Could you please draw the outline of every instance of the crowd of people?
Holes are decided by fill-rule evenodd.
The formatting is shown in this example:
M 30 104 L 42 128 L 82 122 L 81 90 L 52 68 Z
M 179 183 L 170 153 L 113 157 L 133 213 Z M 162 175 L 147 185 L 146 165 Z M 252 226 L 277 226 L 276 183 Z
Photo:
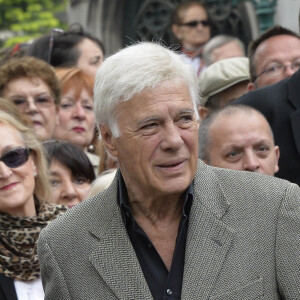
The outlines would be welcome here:
M 105 299 L 300 299 L 300 104 L 298 95 L 300 71 L 300 38 L 298 34 L 280 26 L 273 26 L 246 46 L 235 36 L 223 35 L 211 36 L 211 21 L 207 8 L 199 1 L 184 1 L 175 8 L 171 20 L 171 28 L 181 47 L 178 52 L 155 42 L 140 42 L 126 47 L 104 59 L 105 49 L 101 41 L 74 24 L 67 32 L 57 28 L 27 44 L 4 53 L 0 65 L 0 300 Z

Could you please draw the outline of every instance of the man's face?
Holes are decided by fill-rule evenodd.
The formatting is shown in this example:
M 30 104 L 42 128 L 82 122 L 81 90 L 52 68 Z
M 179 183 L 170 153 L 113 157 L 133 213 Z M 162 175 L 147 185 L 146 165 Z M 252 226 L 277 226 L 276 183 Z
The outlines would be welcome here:
M 219 61 L 223 59 L 237 57 L 243 57 L 246 55 L 245 54 L 238 44 L 234 41 L 232 41 L 225 44 L 220 47 L 213 50 L 212 53 L 213 60 L 214 62 Z
M 219 116 L 212 124 L 209 131 L 209 137 L 211 142 L 208 146 L 208 151 L 210 160 L 208 163 L 213 166 L 230 169 L 255 172 L 273 176 L 278 170 L 279 149 L 274 144 L 267 121 L 261 116 L 255 112 L 251 113 L 240 112 L 232 114 Z
M 263 42 L 257 49 L 256 53 L 254 57 L 254 64 L 256 67 L 256 75 L 262 74 L 257 78 L 254 84 L 252 82 L 250 90 L 252 89 L 259 88 L 273 84 L 282 80 L 290 76 L 296 72 L 300 63 L 300 39 L 289 35 L 280 35 L 278 36 L 272 37 Z M 279 65 L 286 66 L 285 71 L 282 67 L 280 71 L 270 72 L 265 72 L 263 71 L 269 70 L 276 70 Z M 296 63 L 297 67 L 293 68 L 290 66 L 294 63 Z
M 199 23 L 196 27 L 184 26 L 186 25 L 181 26 L 175 25 L 173 27 L 173 31 L 176 36 L 181 42 L 184 47 L 188 49 L 194 49 L 199 47 L 204 44 L 209 40 L 210 36 L 210 26 L 205 26 Z M 188 23 L 192 21 L 207 21 L 208 17 L 205 9 L 199 6 L 192 6 L 185 11 L 182 15 L 182 23 Z
M 154 89 L 146 89 L 129 100 L 119 105 L 114 112 L 120 132 L 120 137 L 114 138 L 108 132 L 106 127 L 101 127 L 101 133 L 103 140 L 111 154 L 118 158 L 120 169 L 125 181 L 129 194 L 137 198 L 146 198 L 170 196 L 180 196 L 192 182 L 197 168 L 198 152 L 198 123 L 196 119 L 194 109 L 187 86 L 180 82 L 169 80 L 159 84 Z

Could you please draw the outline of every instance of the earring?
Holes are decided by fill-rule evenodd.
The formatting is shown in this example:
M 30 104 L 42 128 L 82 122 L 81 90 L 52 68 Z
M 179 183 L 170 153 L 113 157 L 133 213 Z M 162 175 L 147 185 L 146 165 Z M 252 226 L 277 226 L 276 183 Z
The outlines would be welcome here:
M 88 147 L 88 152 L 93 153 L 95 152 L 95 146 L 92 144 L 91 143 Z

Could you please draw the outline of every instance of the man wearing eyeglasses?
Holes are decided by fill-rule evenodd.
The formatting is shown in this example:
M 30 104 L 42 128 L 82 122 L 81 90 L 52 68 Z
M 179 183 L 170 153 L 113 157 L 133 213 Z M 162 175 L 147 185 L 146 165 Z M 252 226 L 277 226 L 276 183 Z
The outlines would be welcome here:
M 195 1 L 189 2 L 183 2 L 177 6 L 173 13 L 172 20 L 172 30 L 177 39 L 182 43 L 182 49 L 181 49 L 184 60 L 192 65 L 197 73 L 199 75 L 204 67 L 204 61 L 202 58 L 202 53 L 204 44 L 210 39 L 210 25 L 207 12 L 204 6 L 200 3 Z
M 249 56 L 250 72 L 250 82 L 248 86 L 249 91 L 273 84 L 285 78 L 289 77 L 299 69 L 300 63 L 300 39 L 297 34 L 281 26 L 275 26 L 271 28 L 250 44 L 248 56 Z
M 276 177 L 283 178 L 300 185 L 300 100 L 299 96 L 300 90 L 300 41 L 298 36 L 292 33 L 288 35 L 288 31 L 280 27 L 276 27 L 268 32 L 286 32 L 281 35 L 273 36 L 266 40 L 256 47 L 256 51 L 253 52 L 254 47 L 252 44 L 252 53 L 250 50 L 250 75 L 253 81 L 248 86 L 248 90 L 255 89 L 233 102 L 252 106 L 261 112 L 266 118 L 270 124 L 274 134 L 275 144 L 279 146 L 280 150 L 279 167 L 279 172 L 275 174 Z M 262 60 L 262 53 L 266 53 L 265 61 Z M 277 43 L 270 47 L 275 40 Z

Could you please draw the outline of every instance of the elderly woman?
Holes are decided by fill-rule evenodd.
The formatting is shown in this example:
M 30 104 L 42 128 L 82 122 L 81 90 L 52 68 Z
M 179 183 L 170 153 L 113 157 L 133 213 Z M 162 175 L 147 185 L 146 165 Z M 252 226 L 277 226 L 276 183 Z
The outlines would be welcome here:
M 78 147 L 68 142 L 58 142 L 54 140 L 44 143 L 43 145 L 46 151 L 46 155 L 49 167 L 49 171 L 50 181 L 52 188 L 51 202 L 68 206 L 70 208 L 86 199 L 86 198 L 91 186 L 91 182 L 95 180 L 95 175 L 93 167 L 84 151 Z
M 21 58 L 13 58 L 7 61 L 7 63 L 0 67 L 0 96 L 13 102 L 18 107 L 19 111 L 28 117 L 32 123 L 35 133 L 39 140 L 44 141 L 52 138 L 55 126 L 57 122 L 57 106 L 59 105 L 60 97 L 60 84 L 52 67 L 43 61 L 32 57 L 23 57 Z
M 28 299 L 43 299 L 43 291 L 40 276 L 39 263 L 35 246 L 40 232 L 48 223 L 66 210 L 63 206 L 48 205 L 46 201 L 49 197 L 50 191 L 48 180 L 46 164 L 41 145 L 35 137 L 32 130 L 17 120 L 6 112 L 0 111 L 0 232 L 0 300 L 24 299 L 24 295 L 28 295 Z
M 88 75 L 78 68 L 58 68 L 56 71 L 57 76 L 61 84 L 61 101 L 58 116 L 58 122 L 53 135 L 55 139 L 67 141 L 79 147 L 86 152 L 97 174 L 100 160 L 98 155 L 97 155 L 88 151 L 94 150 L 97 143 L 97 139 L 95 135 L 95 126 L 93 94 L 93 89 L 94 81 L 93 77 Z

